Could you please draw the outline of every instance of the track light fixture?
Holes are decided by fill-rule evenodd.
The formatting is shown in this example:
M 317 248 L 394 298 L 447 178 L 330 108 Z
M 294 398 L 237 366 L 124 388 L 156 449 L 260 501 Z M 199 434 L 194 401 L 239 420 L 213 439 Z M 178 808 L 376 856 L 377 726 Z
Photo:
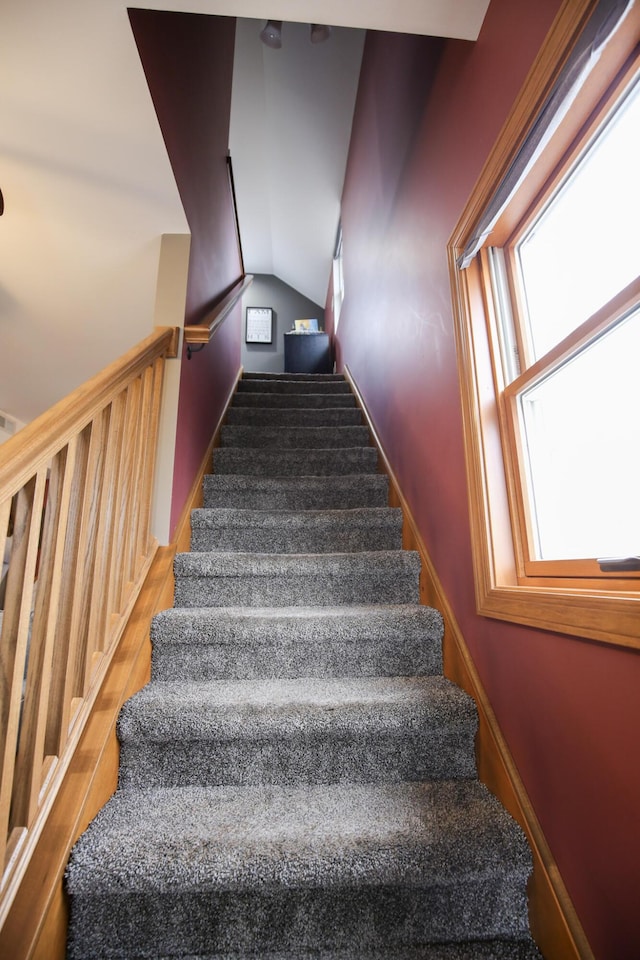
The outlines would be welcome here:
M 269 20 L 260 33 L 260 38 L 263 44 L 273 49 L 280 49 L 282 46 L 282 21 L 273 20 Z M 330 37 L 332 30 L 331 26 L 320 24 L 310 24 L 310 39 L 312 44 L 318 44 L 325 41 Z
M 273 49 L 280 49 L 282 45 L 282 21 L 269 20 L 261 32 L 260 37 L 261 41 L 267 46 Z
M 316 44 L 321 43 L 327 40 L 331 34 L 332 29 L 329 25 L 311 24 L 311 28 L 310 35 L 311 43 Z

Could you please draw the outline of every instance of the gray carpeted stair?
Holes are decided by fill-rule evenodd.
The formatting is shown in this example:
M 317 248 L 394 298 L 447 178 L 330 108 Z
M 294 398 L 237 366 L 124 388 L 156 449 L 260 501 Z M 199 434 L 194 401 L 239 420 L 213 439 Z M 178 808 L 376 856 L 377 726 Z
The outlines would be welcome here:
M 473 749 L 476 721 L 474 708 L 468 697 L 442 677 L 318 679 L 295 679 L 151 683 L 124 706 L 119 724 L 122 787 L 282 783 L 328 783 L 471 778 L 475 773 Z
M 207 508 L 194 511 L 192 517 L 191 550 L 196 551 L 231 551 L 238 550 L 265 553 L 304 553 L 400 550 L 402 545 L 402 517 L 400 509 L 387 507 L 370 507 L 345 510 L 279 510 L 275 511 L 222 508 Z
M 343 378 L 320 380 L 308 378 L 304 379 L 296 379 L 288 377 L 273 379 L 262 378 L 254 380 L 247 378 L 241 379 L 238 385 L 238 393 L 265 393 L 294 394 L 321 393 L 326 396 L 332 394 L 352 394 L 349 385 Z
M 329 484 L 324 476 L 281 476 L 273 477 L 220 474 L 205 475 L 203 495 L 204 507 L 221 507 L 242 509 L 251 508 L 262 510 L 314 510 L 352 509 L 360 507 L 384 507 L 388 500 L 388 479 L 384 474 L 333 475 Z
M 406 604 L 397 606 L 301 607 L 196 609 L 174 608 L 157 615 L 152 626 L 152 676 L 159 681 L 180 678 L 190 680 L 321 677 L 380 677 L 425 676 L 442 673 L 441 617 L 433 608 Z
M 280 604 L 288 606 L 311 606 L 374 603 L 389 604 L 418 602 L 420 562 L 418 553 L 396 550 L 349 553 L 314 554 L 190 553 L 178 555 L 175 561 L 175 605 L 181 607 L 226 606 L 268 606 Z
M 223 427 L 221 433 L 222 445 L 228 447 L 286 449 L 294 448 L 307 450 L 318 449 L 352 448 L 367 445 L 369 435 L 367 427 L 363 425 L 349 426 L 318 426 L 312 427 L 286 426 L 282 427 L 266 426 L 244 426 L 232 425 Z
M 374 447 L 367 446 L 338 449 L 284 449 L 220 447 L 213 452 L 213 465 L 216 473 L 266 477 L 307 476 L 349 476 L 362 473 L 375 473 L 377 469 L 378 455 Z
M 245 407 L 232 407 L 228 412 L 226 420 L 227 424 L 245 426 L 295 426 L 299 427 L 332 426 L 356 426 L 362 424 L 362 415 L 357 407 L 337 407 L 329 409 L 319 407 L 310 409 L 305 407 L 293 408 L 289 407 L 277 408 L 247 406 Z
M 353 394 L 346 392 L 337 392 L 329 394 L 318 392 L 319 386 L 314 393 L 307 392 L 299 394 L 289 392 L 283 393 L 252 391 L 254 392 L 237 392 L 234 398 L 234 408 L 241 408 L 249 407 L 263 409 L 295 409 L 302 408 L 311 410 L 321 408 L 325 410 L 339 408 L 357 408 L 356 400 Z
M 121 750 L 119 789 L 75 845 L 66 876 L 71 908 L 69 960 L 175 960 L 540 960 L 528 933 L 526 889 L 532 861 L 522 831 L 477 779 L 474 758 L 475 708 L 469 697 L 442 676 L 442 619 L 436 611 L 419 604 L 419 555 L 401 548 L 402 517 L 387 505 L 388 487 L 346 382 L 338 376 L 246 375 L 241 381 L 203 490 L 204 506 L 192 516 L 192 552 L 175 557 L 175 605 L 153 619 L 152 681 L 125 704 L 117 724 Z

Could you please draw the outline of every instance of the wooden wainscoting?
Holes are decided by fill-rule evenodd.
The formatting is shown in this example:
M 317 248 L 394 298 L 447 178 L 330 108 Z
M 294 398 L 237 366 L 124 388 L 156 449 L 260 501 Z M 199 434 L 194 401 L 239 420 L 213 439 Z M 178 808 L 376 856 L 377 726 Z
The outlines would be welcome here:
M 480 779 L 497 797 L 526 833 L 533 854 L 533 873 L 528 887 L 530 924 L 532 933 L 546 960 L 595 960 L 594 956 L 558 869 L 487 696 L 461 631 L 412 514 L 379 438 L 361 394 L 347 366 L 344 373 L 351 385 L 370 431 L 373 445 L 379 450 L 379 469 L 390 477 L 390 505 L 400 507 L 403 512 L 403 548 L 418 551 L 421 557 L 420 602 L 435 607 L 442 614 L 444 622 L 443 654 L 445 675 L 472 696 L 477 706 L 479 723 L 476 745 L 477 766 Z

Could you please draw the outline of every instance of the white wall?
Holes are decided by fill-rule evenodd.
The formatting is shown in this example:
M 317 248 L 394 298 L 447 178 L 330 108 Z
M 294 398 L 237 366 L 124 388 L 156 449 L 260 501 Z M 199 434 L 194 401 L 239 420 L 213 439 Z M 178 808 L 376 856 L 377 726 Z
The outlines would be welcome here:
M 315 302 L 324 303 L 340 211 L 340 203 L 365 33 L 361 30 L 334 28 L 331 38 L 321 44 L 311 45 L 309 23 L 284 23 L 282 49 L 273 50 L 263 45 L 258 37 L 264 21 L 238 20 L 236 39 L 230 137 L 245 265 L 249 273 L 273 274 Z
M 148 334 L 152 330 L 161 233 L 188 233 L 185 219 L 123 3 L 118 0 L 25 0 L 3 4 L 0 38 L 0 183 L 5 199 L 5 214 L 0 220 L 0 407 L 23 421 L 31 420 Z
M 181 365 L 182 335 L 181 331 L 177 357 L 167 360 L 165 365 L 162 400 L 158 432 L 158 447 L 152 504 L 151 531 L 162 546 L 170 543 L 171 527 L 171 510 Z M 184 326 L 191 235 L 164 235 L 161 239 L 161 245 L 154 315 L 154 326 Z

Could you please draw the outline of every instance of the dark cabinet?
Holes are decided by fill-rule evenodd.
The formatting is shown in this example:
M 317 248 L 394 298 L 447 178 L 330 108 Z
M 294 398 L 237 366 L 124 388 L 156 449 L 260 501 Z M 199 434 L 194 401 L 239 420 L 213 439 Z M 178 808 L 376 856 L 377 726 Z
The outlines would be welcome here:
M 284 333 L 284 372 L 289 373 L 306 373 L 329 374 L 333 372 L 333 362 L 328 333 Z

